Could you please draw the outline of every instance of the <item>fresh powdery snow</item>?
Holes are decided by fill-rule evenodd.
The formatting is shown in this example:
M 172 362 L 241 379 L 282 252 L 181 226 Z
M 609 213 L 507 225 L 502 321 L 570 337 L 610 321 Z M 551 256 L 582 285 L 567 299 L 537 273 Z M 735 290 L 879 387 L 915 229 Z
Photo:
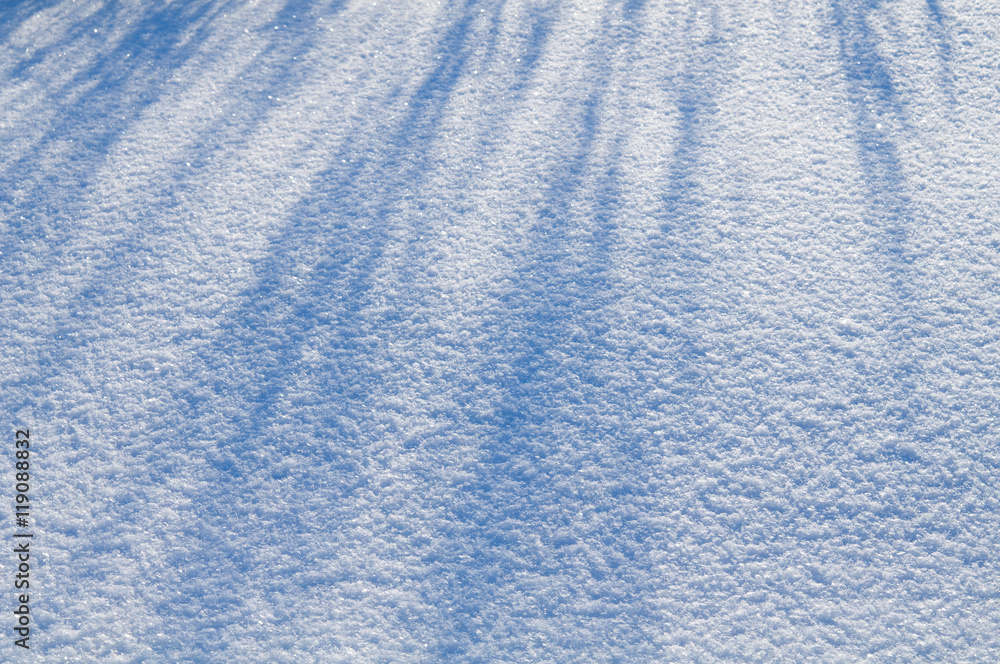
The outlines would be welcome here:
M 443 663 L 1000 662 L 1000 5 L 987 0 L 8 0 L 0 9 L 0 389 L 2 521 L 0 663 Z M 30 430 L 29 518 L 16 523 L 16 430 Z M 30 541 L 30 590 L 15 590 L 21 541 Z

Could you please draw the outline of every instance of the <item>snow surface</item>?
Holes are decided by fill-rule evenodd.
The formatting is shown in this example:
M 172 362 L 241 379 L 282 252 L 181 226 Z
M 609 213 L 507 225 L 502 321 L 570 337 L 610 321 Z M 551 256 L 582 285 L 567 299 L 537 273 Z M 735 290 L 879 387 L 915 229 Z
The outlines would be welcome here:
M 1000 325 L 998 193 L 1000 186 L 1000 6 L 986 0 L 645 1 L 40 0 L 6 2 L 0 12 L 0 285 L 2 401 L 8 428 L 32 429 L 37 522 L 32 653 L 0 643 L 2 662 L 588 662 L 1000 662 L 1000 449 L 997 444 Z M 12 590 L 4 580 L 5 632 L 10 640 Z

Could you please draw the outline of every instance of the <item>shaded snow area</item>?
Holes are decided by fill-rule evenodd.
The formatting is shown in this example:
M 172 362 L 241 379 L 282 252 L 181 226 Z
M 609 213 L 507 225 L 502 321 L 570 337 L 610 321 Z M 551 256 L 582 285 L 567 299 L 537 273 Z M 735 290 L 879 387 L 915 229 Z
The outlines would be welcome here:
M 988 0 L 425 0 L 37 0 L 8 1 L 0 9 L 0 298 L 4 551 L 13 537 L 13 430 L 32 429 L 32 651 L 12 646 L 14 556 L 3 554 L 0 661 L 108 663 L 431 663 L 1000 662 L 1000 448 L 997 444 L 1000 368 L 1000 6 Z

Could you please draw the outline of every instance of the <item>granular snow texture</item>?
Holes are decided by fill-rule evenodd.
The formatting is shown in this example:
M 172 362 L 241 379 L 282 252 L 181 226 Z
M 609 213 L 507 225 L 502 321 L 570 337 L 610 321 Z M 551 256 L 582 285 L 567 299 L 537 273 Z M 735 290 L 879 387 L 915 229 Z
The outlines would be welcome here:
M 256 0 L 13 0 L 0 9 L 0 387 L 7 430 L 0 492 L 13 504 L 13 429 L 32 430 L 32 651 L 12 646 L 14 556 L 3 555 L 3 662 L 300 663 L 1000 662 L 1000 449 L 997 444 L 1000 368 L 1000 6 L 984 0 L 562 0 Z

